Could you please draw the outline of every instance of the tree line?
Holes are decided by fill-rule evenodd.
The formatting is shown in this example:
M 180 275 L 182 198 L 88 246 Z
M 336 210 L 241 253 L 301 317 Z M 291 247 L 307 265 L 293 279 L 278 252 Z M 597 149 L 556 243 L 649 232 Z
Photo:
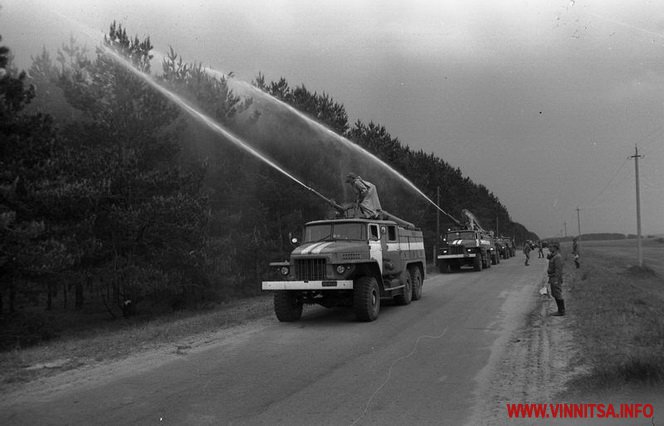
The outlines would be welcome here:
M 344 107 L 327 94 L 312 92 L 303 85 L 291 87 L 285 79 L 269 82 L 260 73 L 251 84 L 271 97 L 251 93 L 240 96 L 231 89 L 232 76 L 213 75 L 200 64 L 186 62 L 172 49 L 162 61 L 160 74 L 152 71 L 153 47 L 150 38 L 130 37 L 122 26 L 112 22 L 102 44 L 92 53 L 72 38 L 58 50 L 54 60 L 46 49 L 33 59 L 28 72 L 16 70 L 8 47 L 0 46 L 0 312 L 5 320 L 18 312 L 27 317 L 64 311 L 103 312 L 114 318 L 148 310 L 178 309 L 259 294 L 261 280 L 269 275 L 268 261 L 288 258 L 290 234 L 300 231 L 304 222 L 325 217 L 329 206 L 291 179 L 191 117 L 108 54 L 108 48 L 121 55 L 137 69 L 182 98 L 306 184 L 333 199 L 352 199 L 342 179 L 351 170 L 377 185 L 384 209 L 423 228 L 428 256 L 437 241 L 435 208 L 375 161 L 345 146 L 340 137 L 363 148 L 411 181 L 432 200 L 439 188 L 442 208 L 459 219 L 463 208 L 471 210 L 485 227 L 520 240 L 538 238 L 524 227 L 512 221 L 506 208 L 485 186 L 475 183 L 439 157 L 404 145 L 380 124 L 358 120 L 351 125 Z M 327 133 L 282 105 L 291 106 L 332 131 Z M 442 216 L 442 229 L 452 222 Z

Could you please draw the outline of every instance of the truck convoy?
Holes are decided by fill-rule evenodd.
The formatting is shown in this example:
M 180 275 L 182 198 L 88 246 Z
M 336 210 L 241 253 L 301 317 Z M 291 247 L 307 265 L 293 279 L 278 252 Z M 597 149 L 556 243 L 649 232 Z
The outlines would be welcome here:
M 346 208 L 326 199 L 338 212 L 337 217 L 329 220 L 319 220 L 305 223 L 303 242 L 292 251 L 288 261 L 270 263 L 280 276 L 280 280 L 262 281 L 262 290 L 274 291 L 274 311 L 279 321 L 288 322 L 300 320 L 304 304 L 317 304 L 325 307 L 346 306 L 351 307 L 359 321 L 373 321 L 378 317 L 382 299 L 393 299 L 398 305 L 406 305 L 421 298 L 426 268 L 423 234 L 419 228 L 384 211 L 375 219 L 363 218 L 356 208 Z
M 306 188 L 329 203 L 337 211 L 333 219 L 311 221 L 305 224 L 303 240 L 291 253 L 288 260 L 270 263 L 279 278 L 262 282 L 262 290 L 274 292 L 274 310 L 278 320 L 284 322 L 298 321 L 302 316 L 304 304 L 317 304 L 329 308 L 340 306 L 351 307 L 359 321 L 372 321 L 378 318 L 382 300 L 393 299 L 398 305 L 406 305 L 421 298 L 426 265 L 423 234 L 419 228 L 381 209 L 376 216 L 368 217 L 360 211 L 357 205 L 341 206 L 311 188 Z M 466 264 L 478 271 L 500 262 L 500 255 L 492 234 L 484 230 L 470 210 L 462 210 L 463 214 L 468 218 L 466 227 L 448 231 L 444 239 L 445 243 L 437 257 L 438 264 L 441 272 L 457 271 Z
M 461 211 L 467 218 L 467 225 L 460 229 L 449 230 L 445 235 L 443 239 L 443 244 L 437 257 L 439 269 L 441 273 L 447 273 L 460 270 L 462 266 L 472 266 L 474 270 L 479 271 L 485 268 L 490 268 L 492 264 L 498 264 L 501 260 L 493 237 L 490 232 L 485 231 L 481 226 L 474 215 L 466 209 Z
M 495 239 L 496 247 L 502 259 L 508 259 L 515 256 L 515 249 L 514 245 L 512 241 L 509 237 L 502 236 Z

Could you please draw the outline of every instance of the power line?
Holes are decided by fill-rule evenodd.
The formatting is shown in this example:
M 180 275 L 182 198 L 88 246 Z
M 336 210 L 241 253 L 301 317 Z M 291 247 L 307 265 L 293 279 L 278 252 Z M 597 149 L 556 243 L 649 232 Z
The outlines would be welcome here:
M 606 190 L 613 182 L 617 176 L 618 176 L 622 169 L 632 157 L 626 157 L 616 172 L 598 194 L 593 198 L 591 202 L 587 204 L 589 208 L 591 206 L 595 203 L 595 202 Z
M 626 157 L 616 171 L 612 176 L 607 182 L 605 186 L 592 198 L 591 202 L 585 204 L 585 208 L 581 209 L 577 204 L 576 208 L 568 210 L 568 213 L 563 217 L 566 222 L 567 220 L 572 221 L 575 219 L 580 222 L 579 214 L 579 210 L 586 210 L 594 208 L 593 206 L 599 197 L 604 193 L 617 177 L 620 173 L 627 163 L 633 157 Z M 580 229 L 580 223 L 579 224 Z

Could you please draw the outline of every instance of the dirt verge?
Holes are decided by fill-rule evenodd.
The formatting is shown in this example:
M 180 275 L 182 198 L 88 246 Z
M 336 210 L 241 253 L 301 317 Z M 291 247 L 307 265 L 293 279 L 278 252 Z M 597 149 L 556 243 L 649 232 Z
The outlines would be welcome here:
M 526 303 L 535 308 L 526 315 L 525 324 L 514 327 L 515 331 L 504 337 L 505 342 L 498 342 L 497 357 L 489 362 L 487 376 L 482 381 L 475 410 L 469 424 L 484 425 L 520 424 L 513 419 L 508 418 L 506 403 L 555 403 L 560 393 L 565 390 L 565 385 L 568 380 L 584 372 L 583 367 L 574 367 L 572 361 L 578 355 L 578 349 L 573 346 L 572 324 L 573 320 L 570 316 L 562 317 L 550 316 L 556 310 L 554 300 L 548 295 L 540 295 L 539 289 L 547 283 L 544 275 L 541 282 L 524 289 L 514 303 Z M 522 321 L 524 317 L 516 315 L 511 321 Z
M 664 391 L 657 380 L 657 369 L 647 362 L 661 354 L 661 347 L 659 312 L 662 293 L 661 280 L 654 284 L 621 263 L 605 253 L 592 258 L 590 250 L 586 250 L 585 267 L 579 270 L 570 262 L 566 263 L 563 289 L 568 309 L 566 317 L 550 316 L 557 309 L 554 300 L 547 295 L 540 295 L 538 289 L 546 284 L 546 277 L 542 278 L 541 284 L 528 289 L 533 308 L 501 345 L 494 350 L 499 353 L 490 363 L 488 377 L 483 380 L 474 416 L 469 424 L 478 425 L 564 424 L 571 425 L 657 424 L 655 419 L 664 415 Z M 655 418 L 549 418 L 509 419 L 506 404 L 595 404 L 610 405 L 619 410 L 621 404 L 634 405 L 649 405 L 655 411 Z M 624 358 L 631 362 L 620 362 Z
M 119 375 L 125 371 L 135 371 L 142 368 L 147 368 L 224 341 L 232 341 L 234 336 L 253 331 L 273 322 L 272 301 L 268 296 L 238 301 L 216 312 L 200 315 L 169 323 L 154 324 L 130 330 L 123 330 L 94 338 L 86 338 L 55 342 L 12 353 L 4 353 L 0 359 L 0 404 L 10 399 L 28 395 L 43 394 L 42 390 L 53 392 Z

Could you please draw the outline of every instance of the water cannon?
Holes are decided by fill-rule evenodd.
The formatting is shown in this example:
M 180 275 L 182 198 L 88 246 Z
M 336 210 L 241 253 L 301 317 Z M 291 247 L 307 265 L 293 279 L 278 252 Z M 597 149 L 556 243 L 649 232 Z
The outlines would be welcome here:
M 470 211 L 466 209 L 462 209 L 462 213 L 467 217 L 468 221 L 469 229 L 484 232 L 486 232 L 482 227 L 476 217 Z
M 347 203 L 342 205 L 331 199 L 326 197 L 322 194 L 309 186 L 302 185 L 308 190 L 323 200 L 333 208 L 337 213 L 337 217 L 348 218 L 361 218 L 363 217 L 360 212 L 355 203 Z M 392 220 L 404 228 L 413 229 L 418 229 L 415 225 L 396 216 L 384 210 L 379 210 L 379 218 L 383 220 Z
M 384 210 L 381 210 L 380 213 L 381 218 L 394 221 L 395 222 L 401 226 L 407 229 L 416 229 L 415 225 L 400 218 Z
M 345 215 L 345 213 L 347 209 L 333 200 L 326 197 L 322 194 L 309 186 L 302 184 L 302 186 L 317 196 L 322 199 L 338 212 L 338 214 Z

